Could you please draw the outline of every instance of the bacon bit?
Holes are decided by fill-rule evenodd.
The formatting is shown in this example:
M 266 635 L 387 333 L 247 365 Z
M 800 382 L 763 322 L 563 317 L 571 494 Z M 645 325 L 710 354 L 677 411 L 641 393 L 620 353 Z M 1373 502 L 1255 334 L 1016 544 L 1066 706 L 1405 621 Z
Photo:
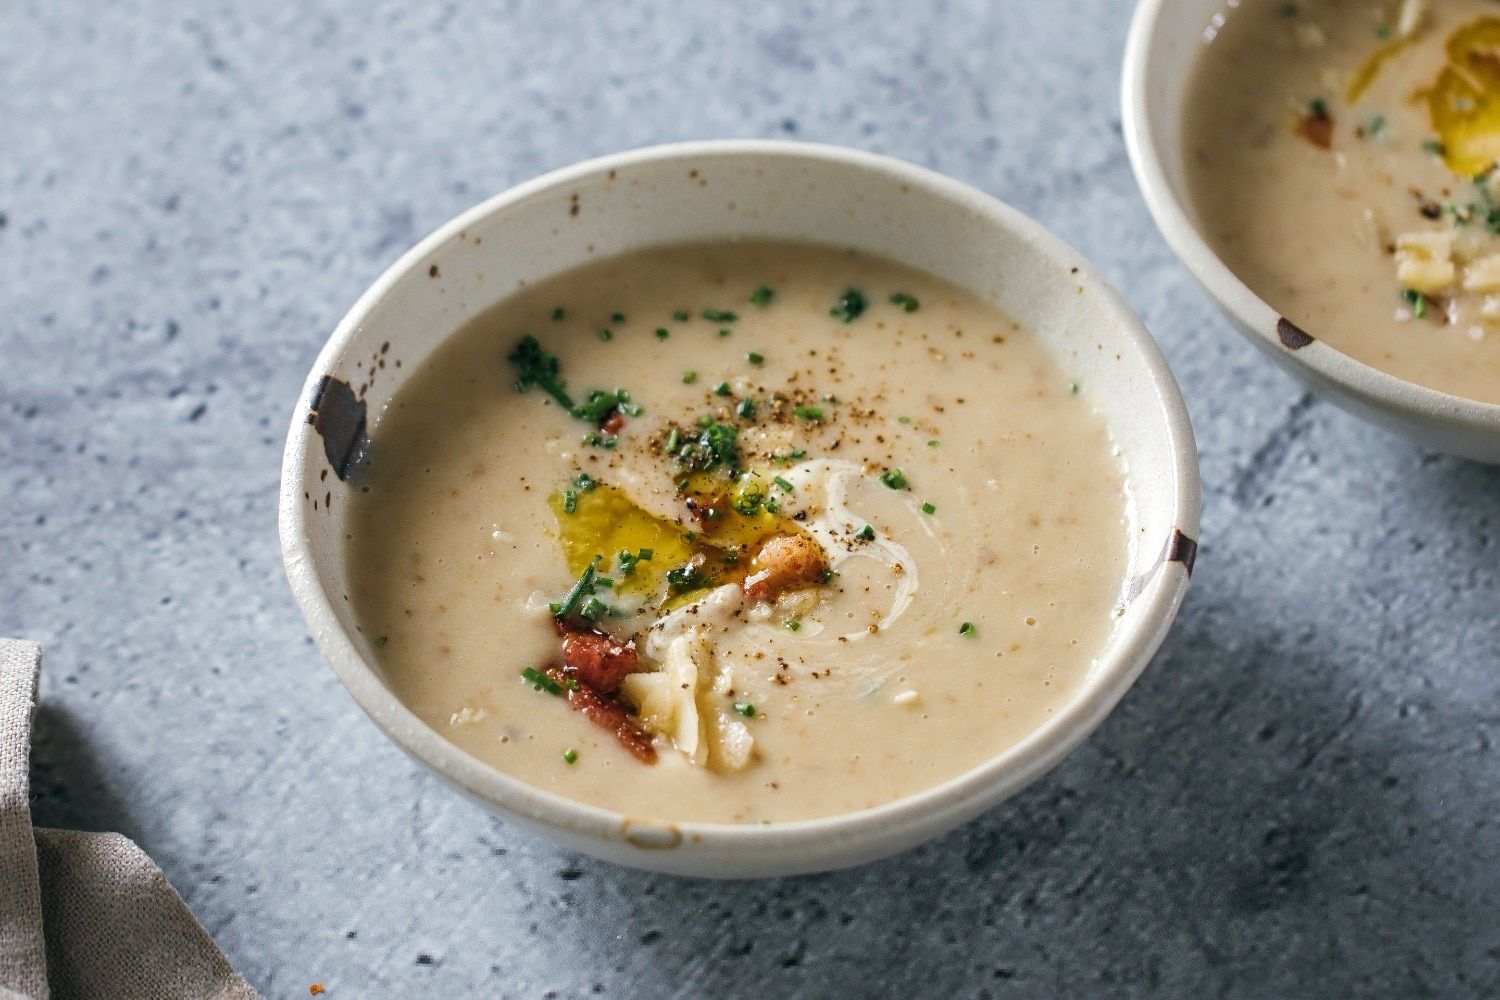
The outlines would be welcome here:
M 327 991 L 322 983 L 314 983 L 309 985 L 308 992 L 310 996 L 318 996 L 323 994 Z
M 803 535 L 777 535 L 767 540 L 762 546 L 751 564 L 751 571 L 742 584 L 743 594 L 751 601 L 771 601 L 788 591 L 809 586 L 819 581 L 828 567 L 822 548 L 812 539 Z
M 563 637 L 562 659 L 565 673 L 601 692 L 614 692 L 625 676 L 638 668 L 638 659 L 633 638 L 622 643 L 607 634 L 597 630 L 576 630 L 560 623 L 557 628 Z
M 609 434 L 616 434 L 623 426 L 626 419 L 623 413 L 616 409 L 601 421 L 599 428 L 602 432 Z
M 563 668 L 553 665 L 542 669 L 544 674 L 562 687 L 568 704 L 598 726 L 611 732 L 622 746 L 638 759 L 647 764 L 654 764 L 657 759 L 657 752 L 651 736 L 636 725 L 630 717 L 630 708 L 617 696 L 603 694 L 587 684 L 567 674 Z
M 1297 134 L 1319 148 L 1326 150 L 1331 148 L 1334 125 L 1334 120 L 1324 105 L 1320 102 L 1314 104 L 1306 115 L 1299 119 L 1296 130 Z

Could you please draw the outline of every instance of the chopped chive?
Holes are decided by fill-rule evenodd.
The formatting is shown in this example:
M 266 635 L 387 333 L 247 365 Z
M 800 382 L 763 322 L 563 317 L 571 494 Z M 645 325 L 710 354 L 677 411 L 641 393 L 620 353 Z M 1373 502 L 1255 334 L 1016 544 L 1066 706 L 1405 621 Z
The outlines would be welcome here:
M 908 416 L 897 416 L 897 422 L 903 425 L 908 425 L 912 423 L 912 419 Z
M 1079 395 L 1081 388 L 1080 383 L 1075 381 L 1070 384 L 1070 394 L 1075 396 Z
M 736 412 L 739 417 L 743 419 L 749 419 L 754 417 L 755 411 L 755 403 L 753 399 L 746 397 L 740 401 L 737 407 Z
M 770 287 L 763 285 L 755 289 L 750 296 L 748 301 L 757 306 L 764 307 L 768 305 L 774 297 L 775 293 Z
M 1326 117 L 1328 113 L 1326 101 L 1321 98 L 1314 98 L 1308 102 L 1308 109 L 1310 113 L 1316 117 L 1321 118 Z
M 746 718 L 753 718 L 756 714 L 756 708 L 752 703 L 746 702 L 736 702 L 733 706 L 735 712 Z
M 576 750 L 572 748 L 569 748 L 563 753 L 562 758 L 566 764 L 571 765 L 575 764 L 578 759 L 578 754 Z
M 1377 27 L 1375 33 L 1377 38 L 1383 41 L 1390 39 L 1391 30 L 1389 26 L 1382 24 Z
M 1401 298 L 1410 305 L 1414 318 L 1420 319 L 1425 317 L 1427 313 L 1427 301 L 1425 296 L 1415 289 L 1407 288 L 1401 290 Z
M 821 407 L 811 406 L 798 406 L 794 408 L 794 416 L 799 419 L 815 421 L 822 421 L 824 418 L 824 411 Z
M 1380 114 L 1376 114 L 1366 127 L 1366 133 L 1371 136 L 1379 135 L 1384 129 L 1387 123 L 1386 118 Z
M 788 631 L 795 632 L 799 631 L 801 627 L 801 623 L 799 619 L 793 618 L 787 620 L 784 624 L 784 626 Z
M 721 323 L 732 323 L 737 321 L 738 317 L 734 312 L 726 310 L 712 309 L 704 309 L 701 313 L 702 317 L 710 322 Z
M 664 444 L 664 450 L 670 454 L 675 454 L 678 450 L 680 443 L 680 433 L 678 429 L 673 427 L 669 432 Z
M 609 608 L 603 601 L 596 597 L 591 597 L 585 605 L 581 608 L 579 613 L 585 618 L 591 621 L 595 621 L 609 612 Z
M 931 439 L 927 441 L 927 446 L 931 448 L 936 448 L 940 446 L 940 441 L 937 439 Z
M 720 328 L 718 331 L 718 336 L 721 338 L 726 338 L 731 335 L 732 331 L 728 328 Z
M 614 334 L 610 329 L 606 328 L 599 331 L 598 336 L 601 341 L 607 342 L 613 339 Z
M 965 621 L 960 626 L 958 630 L 959 634 L 965 636 L 973 635 L 977 630 L 975 625 L 971 622 Z
M 935 514 L 937 507 L 930 502 L 924 502 L 921 506 L 923 513 L 930 515 Z
M 551 318 L 555 321 L 562 321 L 566 315 L 565 310 L 561 307 L 557 307 L 552 311 Z
M 575 484 L 578 489 L 582 491 L 589 491 L 595 489 L 598 485 L 596 480 L 592 476 L 585 472 L 581 472 L 575 479 Z
M 899 468 L 893 468 L 888 470 L 880 476 L 881 481 L 889 488 L 896 490 L 900 490 L 908 488 L 908 482 L 903 471 Z
M 767 498 L 764 502 L 763 507 L 768 513 L 775 514 L 779 512 L 780 508 L 779 502 L 778 502 L 773 498 Z
M 374 638 L 373 645 L 377 648 L 382 648 L 388 644 L 388 636 L 384 635 L 381 635 Z
M 841 295 L 834 306 L 830 310 L 830 315 L 846 323 L 850 323 L 864 313 L 868 304 L 867 300 L 862 292 L 857 289 L 850 288 Z
M 784 492 L 789 493 L 795 492 L 795 488 L 792 483 L 783 477 L 779 475 L 772 479 L 774 484 L 781 488 Z
M 693 384 L 697 379 L 697 373 L 694 371 L 686 371 L 682 377 L 682 382 L 685 384 Z
M 889 298 L 890 302 L 902 308 L 902 310 L 909 313 L 917 311 L 920 306 L 919 300 L 910 294 L 903 292 L 895 292 Z
M 577 508 L 578 494 L 576 490 L 572 489 L 568 489 L 564 491 L 564 497 L 562 506 L 564 513 L 571 515 L 576 513 Z
M 764 364 L 765 358 L 761 353 L 752 351 L 746 354 L 746 359 L 750 364 L 758 366 Z
M 672 315 L 673 319 L 678 322 L 687 322 L 690 318 L 690 314 L 685 310 L 676 310 Z
M 820 574 L 819 579 L 821 583 L 826 584 L 831 583 L 838 575 L 835 570 L 825 568 Z
M 554 615 L 561 619 L 571 618 L 576 612 L 585 597 L 592 595 L 598 557 L 596 557 L 589 565 L 574 584 L 560 604 L 555 606 Z
M 872 525 L 867 524 L 856 534 L 856 538 L 865 541 L 874 541 L 876 534 Z
M 1427 153 L 1440 156 L 1446 154 L 1446 146 L 1439 140 L 1434 138 L 1430 138 L 1422 142 L 1421 147 Z
M 520 674 L 525 681 L 533 686 L 537 691 L 544 691 L 555 696 L 561 696 L 563 688 L 549 677 L 533 668 L 527 667 L 520 671 Z
M 581 437 L 581 444 L 598 447 L 608 450 L 612 450 L 618 445 L 618 437 L 614 435 L 607 435 L 596 432 L 588 432 Z
M 713 387 L 713 392 L 719 396 L 728 396 L 732 394 L 732 390 L 727 381 L 721 381 Z
M 655 330 L 655 335 L 658 340 L 666 340 L 669 336 L 669 331 L 664 328 L 659 328 Z
M 615 324 L 622 324 L 626 322 L 626 315 L 620 312 L 616 312 L 612 314 L 610 321 Z

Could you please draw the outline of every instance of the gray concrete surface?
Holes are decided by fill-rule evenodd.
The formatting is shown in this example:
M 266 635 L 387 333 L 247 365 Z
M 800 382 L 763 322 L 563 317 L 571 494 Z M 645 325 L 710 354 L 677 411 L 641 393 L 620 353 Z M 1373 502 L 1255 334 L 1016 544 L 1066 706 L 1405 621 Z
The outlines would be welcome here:
M 1128 174 L 1117 109 L 1117 73 L 1129 7 L 1124 0 L 899 3 L 517 2 L 481 7 L 324 1 L 313 5 L 12 0 L 0 13 L 0 632 L 37 638 L 49 649 L 34 771 L 38 822 L 127 832 L 152 853 L 237 966 L 268 996 L 296 996 L 322 981 L 333 998 L 449 996 L 1172 996 L 1495 995 L 1500 989 L 1500 837 L 1496 742 L 1500 721 L 1500 471 L 1424 453 L 1305 396 L 1224 326 L 1154 232 Z M 298 386 L 326 333 L 366 284 L 417 237 L 482 197 L 539 172 L 596 154 L 674 138 L 784 135 L 847 144 L 927 164 L 1010 200 L 1080 247 L 1124 290 L 1162 342 L 1190 400 L 1206 484 L 1204 539 L 1192 594 L 1161 656 L 1100 732 L 1045 780 L 970 826 L 912 853 L 850 873 L 775 882 L 706 885 L 618 870 L 526 838 L 452 795 L 402 756 L 361 715 L 312 648 L 282 579 L 274 521 L 280 445 Z

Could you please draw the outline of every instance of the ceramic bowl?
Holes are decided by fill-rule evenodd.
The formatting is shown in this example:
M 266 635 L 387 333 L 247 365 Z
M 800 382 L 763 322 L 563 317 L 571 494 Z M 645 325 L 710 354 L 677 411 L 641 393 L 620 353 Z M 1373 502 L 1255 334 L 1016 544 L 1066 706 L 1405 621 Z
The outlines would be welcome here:
M 916 845 L 990 808 L 1057 763 L 1105 717 L 1156 652 L 1183 598 L 1197 545 L 1199 499 L 1197 456 L 1188 417 L 1171 372 L 1142 324 L 1079 254 L 1013 209 L 967 186 L 895 160 L 837 148 L 785 142 L 731 141 L 660 146 L 591 161 L 544 176 L 493 198 L 437 229 L 385 272 L 344 317 L 316 360 L 297 404 L 285 450 L 279 524 L 286 570 L 311 632 L 340 680 L 377 725 L 423 765 L 504 818 L 579 851 L 627 865 L 696 876 L 749 877 L 818 871 L 861 863 Z M 1123 617 L 1098 666 L 1069 703 L 1021 744 L 945 784 L 874 809 L 774 826 L 671 823 L 596 808 L 543 791 L 483 763 L 446 741 L 394 697 L 347 601 L 344 522 L 349 487 L 340 476 L 394 394 L 444 339 L 512 291 L 594 259 L 659 244 L 758 237 L 810 241 L 864 250 L 933 273 L 991 300 L 1034 331 L 1089 388 L 1126 461 L 1139 532 Z
M 1122 86 L 1124 132 L 1132 166 L 1150 212 L 1169 245 L 1242 334 L 1313 391 L 1359 417 L 1439 451 L 1488 462 L 1500 462 L 1500 405 L 1475 401 L 1416 384 L 1361 363 L 1318 340 L 1318 331 L 1301 329 L 1250 290 L 1216 255 L 1201 233 L 1188 198 L 1180 152 L 1184 101 L 1195 59 L 1203 49 L 1205 29 L 1226 10 L 1225 0 L 1141 0 L 1136 10 L 1127 43 Z

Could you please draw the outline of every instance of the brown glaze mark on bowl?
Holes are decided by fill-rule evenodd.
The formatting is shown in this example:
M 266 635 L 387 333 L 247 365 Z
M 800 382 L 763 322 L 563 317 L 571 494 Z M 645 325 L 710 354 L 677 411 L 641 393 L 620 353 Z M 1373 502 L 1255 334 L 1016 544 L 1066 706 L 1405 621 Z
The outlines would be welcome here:
M 1126 589 L 1126 601 L 1132 601 L 1140 595 L 1160 568 L 1167 563 L 1174 562 L 1182 563 L 1187 574 L 1191 576 L 1197 552 L 1197 542 L 1178 528 L 1174 528 L 1161 554 L 1148 570 L 1132 579 Z
M 1280 343 L 1289 350 L 1298 350 L 1314 342 L 1315 338 L 1287 319 L 1283 317 L 1278 319 L 1277 334 Z
M 369 442 L 366 433 L 366 405 L 347 382 L 330 376 L 324 376 L 310 404 L 312 425 L 323 440 L 325 455 L 333 470 L 340 480 L 348 481 L 352 470 L 366 454 Z

